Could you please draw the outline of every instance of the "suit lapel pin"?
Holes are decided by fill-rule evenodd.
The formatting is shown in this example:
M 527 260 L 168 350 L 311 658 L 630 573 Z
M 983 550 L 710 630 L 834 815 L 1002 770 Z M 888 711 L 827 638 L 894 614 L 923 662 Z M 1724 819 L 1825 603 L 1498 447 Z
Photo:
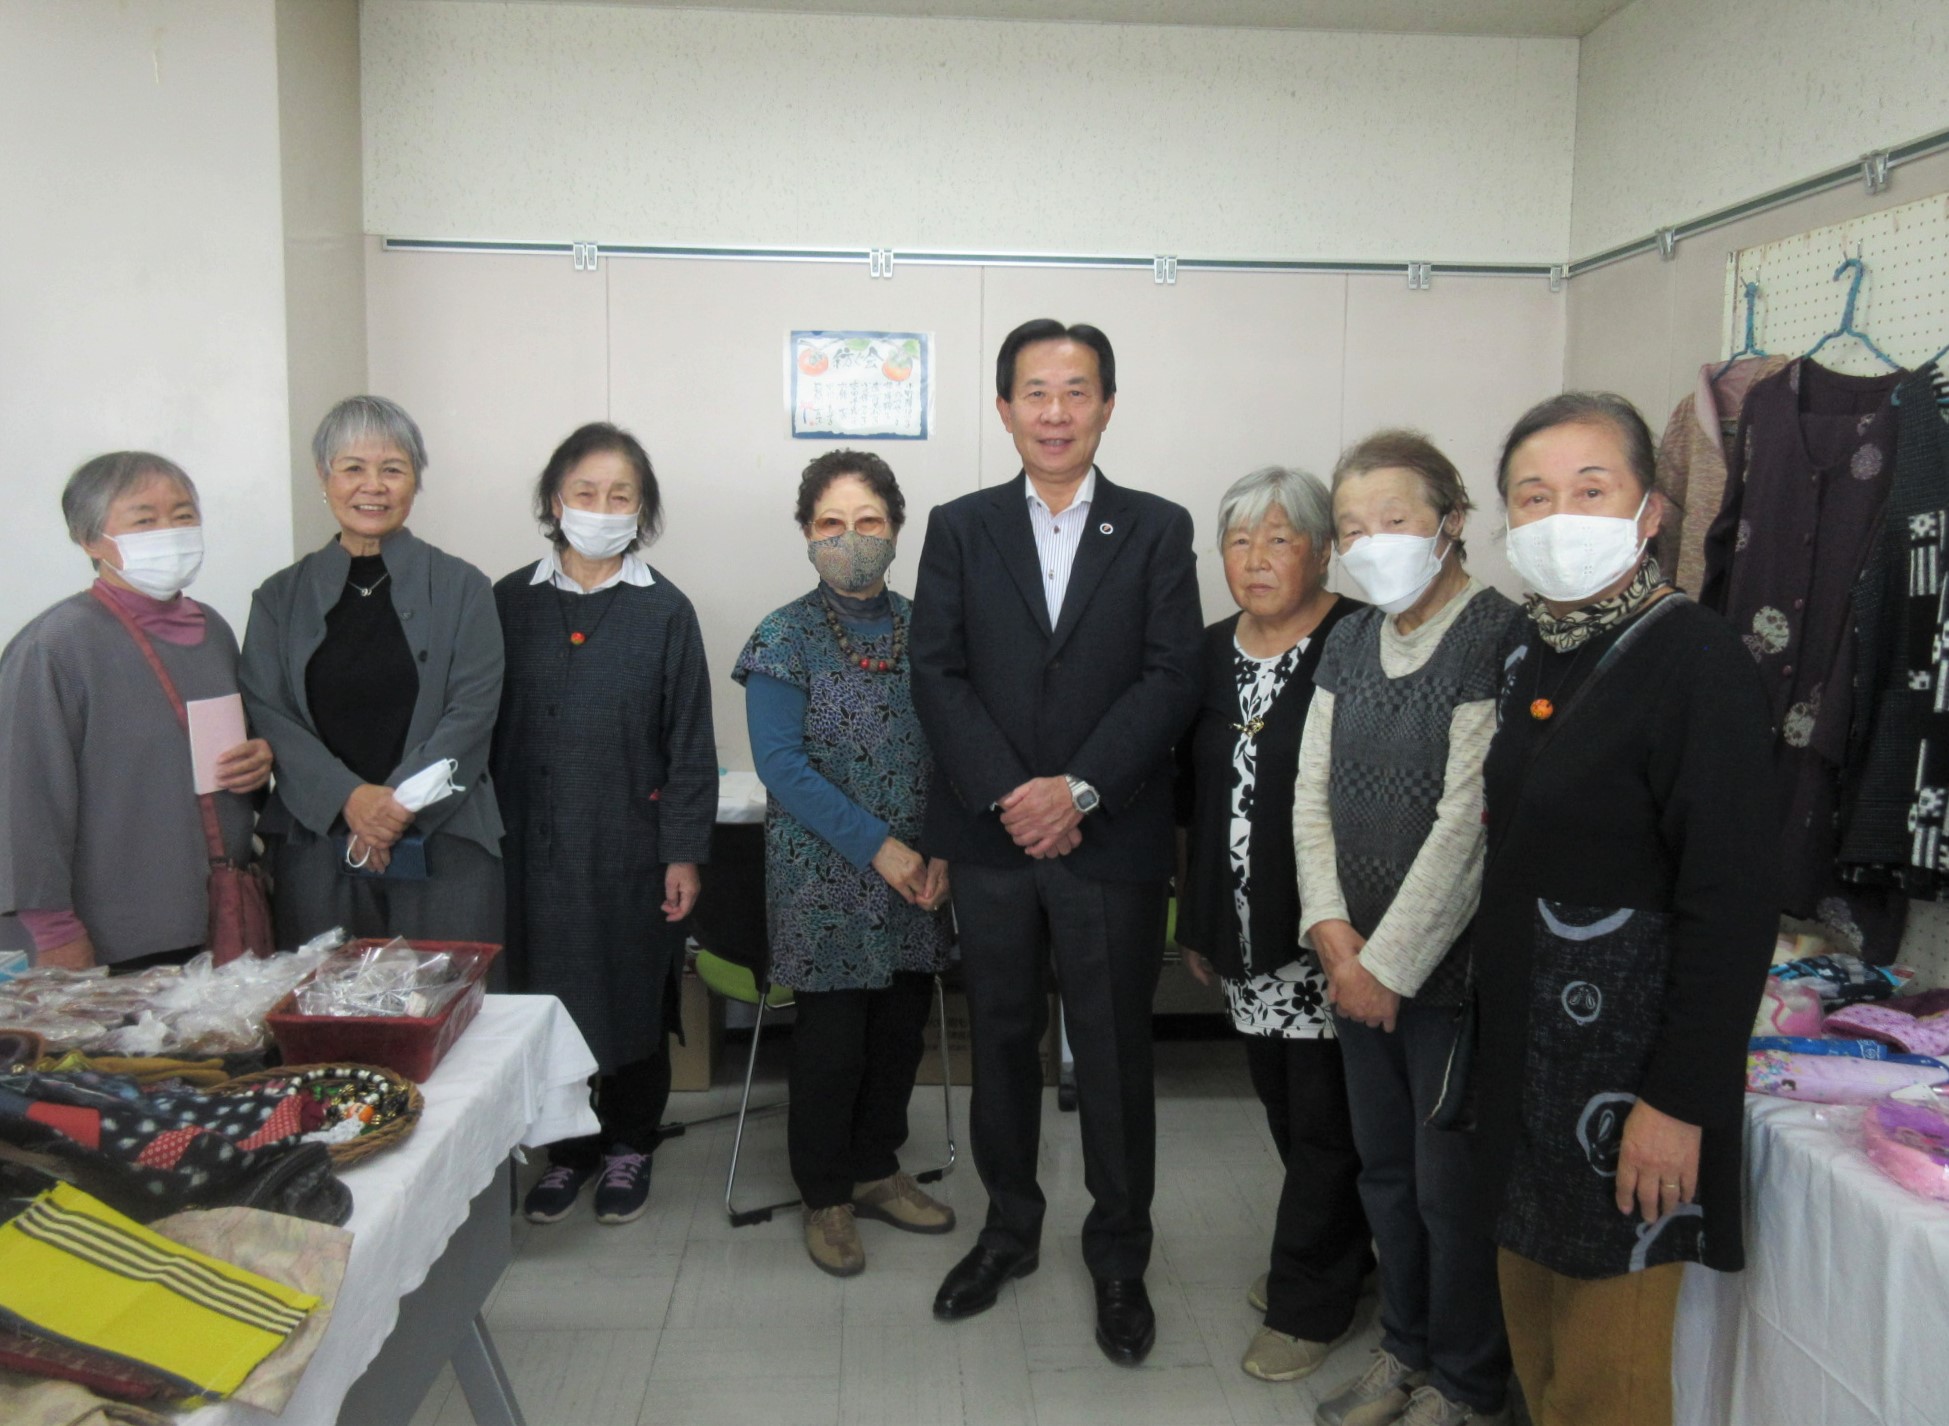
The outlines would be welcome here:
M 1107 536 L 1113 534 L 1113 527 L 1110 523 L 1106 522 L 1099 526 L 1100 533 Z

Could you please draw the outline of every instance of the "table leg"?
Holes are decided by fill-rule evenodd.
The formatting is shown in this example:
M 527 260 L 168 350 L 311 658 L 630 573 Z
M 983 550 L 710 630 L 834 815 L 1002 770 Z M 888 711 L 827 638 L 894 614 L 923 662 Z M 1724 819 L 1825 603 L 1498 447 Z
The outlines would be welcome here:
M 451 1364 L 477 1426 L 526 1426 L 525 1419 L 495 1348 L 488 1326 L 481 1316 L 476 1315 L 453 1352 Z

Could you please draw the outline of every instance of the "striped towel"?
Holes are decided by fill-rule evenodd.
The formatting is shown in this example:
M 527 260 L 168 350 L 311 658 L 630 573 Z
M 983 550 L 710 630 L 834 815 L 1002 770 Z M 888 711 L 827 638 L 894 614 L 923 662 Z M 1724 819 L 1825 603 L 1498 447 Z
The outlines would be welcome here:
M 165 1239 L 70 1185 L 58 1184 L 0 1229 L 0 1319 L 30 1333 L 103 1353 L 164 1375 L 184 1398 L 215 1399 L 231 1395 L 260 1362 L 289 1336 L 321 1300 Z

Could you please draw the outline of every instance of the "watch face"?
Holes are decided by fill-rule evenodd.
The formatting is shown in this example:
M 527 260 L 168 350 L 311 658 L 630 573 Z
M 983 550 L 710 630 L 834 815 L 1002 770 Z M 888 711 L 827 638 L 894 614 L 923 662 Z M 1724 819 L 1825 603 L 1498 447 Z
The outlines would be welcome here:
M 1078 810 L 1086 813 L 1095 809 L 1100 801 L 1099 794 L 1092 788 L 1073 789 L 1073 801 Z

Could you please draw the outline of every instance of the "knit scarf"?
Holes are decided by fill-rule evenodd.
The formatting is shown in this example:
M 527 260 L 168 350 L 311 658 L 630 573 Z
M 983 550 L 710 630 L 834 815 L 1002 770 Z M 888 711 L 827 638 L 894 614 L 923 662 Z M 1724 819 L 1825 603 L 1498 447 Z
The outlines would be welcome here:
M 1596 635 L 1622 624 L 1639 612 L 1666 584 L 1656 558 L 1647 554 L 1629 584 L 1615 596 L 1576 607 L 1561 615 L 1552 614 L 1540 595 L 1530 594 L 1525 601 L 1525 609 L 1545 643 L 1559 653 L 1574 651 Z

